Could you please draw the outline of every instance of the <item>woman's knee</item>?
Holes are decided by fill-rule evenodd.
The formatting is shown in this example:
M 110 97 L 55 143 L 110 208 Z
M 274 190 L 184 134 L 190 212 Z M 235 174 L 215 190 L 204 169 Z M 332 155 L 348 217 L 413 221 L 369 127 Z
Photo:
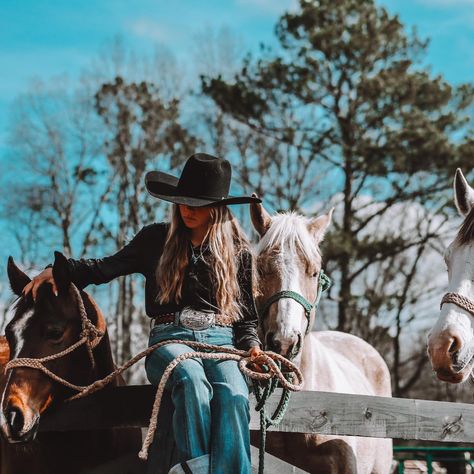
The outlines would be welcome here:
M 152 385 L 158 385 L 165 371 L 170 363 L 181 354 L 179 352 L 175 354 L 166 347 L 154 351 L 145 359 L 145 368 L 148 379 Z M 198 384 L 202 382 L 205 377 L 204 369 L 200 361 L 192 359 L 186 359 L 175 366 L 169 377 L 166 387 L 169 388 L 176 383 L 183 380 Z
M 247 385 L 244 383 L 238 383 L 238 384 L 226 382 L 216 382 L 212 384 L 213 392 L 213 404 L 225 407 L 231 406 L 244 412 L 249 410 L 249 393 Z
M 202 366 L 198 361 L 192 360 L 187 360 L 175 368 L 170 384 L 174 396 L 178 396 L 182 394 L 187 398 L 195 398 L 208 401 L 213 397 L 213 390 L 211 385 L 207 379 Z

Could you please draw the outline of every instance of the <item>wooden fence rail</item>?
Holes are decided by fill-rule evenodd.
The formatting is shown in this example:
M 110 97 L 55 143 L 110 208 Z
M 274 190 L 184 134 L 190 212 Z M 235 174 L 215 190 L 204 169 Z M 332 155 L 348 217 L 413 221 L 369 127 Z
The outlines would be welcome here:
M 290 404 L 282 423 L 275 429 L 279 431 L 292 432 L 359 436 L 452 442 L 474 443 L 474 405 L 458 403 L 380 397 L 322 392 L 307 392 L 292 393 Z M 83 429 L 99 429 L 111 427 L 147 427 L 156 388 L 150 386 L 130 386 L 104 390 L 89 397 L 62 405 L 45 414 L 40 426 L 41 431 L 63 431 Z M 259 416 L 253 409 L 254 403 L 253 396 L 251 400 L 252 408 L 251 429 L 259 429 Z M 278 390 L 267 404 L 269 412 L 275 408 L 281 395 Z

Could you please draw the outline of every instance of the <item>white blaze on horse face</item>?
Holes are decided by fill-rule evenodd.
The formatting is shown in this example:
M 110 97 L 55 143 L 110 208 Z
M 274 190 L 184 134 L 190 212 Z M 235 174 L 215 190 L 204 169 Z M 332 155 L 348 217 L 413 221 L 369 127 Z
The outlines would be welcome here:
M 274 337 L 281 343 L 281 350 L 283 354 L 287 353 L 290 347 L 292 346 L 305 334 L 307 321 L 305 315 L 304 309 L 300 303 L 290 298 L 279 299 L 277 306 L 277 330 Z M 302 272 L 298 265 L 299 260 L 298 256 L 288 251 L 281 253 L 279 259 L 279 266 L 281 270 L 281 281 L 282 289 L 292 291 L 301 295 L 303 292 L 301 286 Z
M 12 326 L 12 332 L 15 339 L 15 350 L 12 359 L 18 357 L 23 347 L 24 343 L 24 339 L 23 335 L 29 321 L 32 317 L 34 313 L 33 308 L 23 314 Z
M 452 355 L 455 351 L 462 355 L 474 342 L 473 332 L 474 326 L 474 318 L 465 310 L 452 303 L 445 303 L 441 309 L 439 318 L 428 336 L 428 350 L 433 368 L 447 380 L 452 381 L 461 381 L 461 377 L 457 376 L 456 380 L 449 380 L 454 374 Z M 461 245 L 454 241 L 448 248 L 445 254 L 445 258 L 448 268 L 449 285 L 447 291 L 460 294 L 474 301 L 474 243 Z M 461 376 L 463 381 L 469 376 L 469 370 Z
M 34 313 L 33 308 L 23 314 L 12 326 L 12 332 L 14 339 L 15 350 L 11 356 L 11 360 L 17 358 L 23 348 L 24 342 L 23 334 L 28 324 L 28 322 L 32 317 Z M 0 403 L 0 427 L 4 434 L 8 437 L 8 429 L 4 415 L 4 411 L 5 395 L 10 384 L 11 375 L 12 375 L 11 369 L 8 374 L 7 380 L 5 384 Z

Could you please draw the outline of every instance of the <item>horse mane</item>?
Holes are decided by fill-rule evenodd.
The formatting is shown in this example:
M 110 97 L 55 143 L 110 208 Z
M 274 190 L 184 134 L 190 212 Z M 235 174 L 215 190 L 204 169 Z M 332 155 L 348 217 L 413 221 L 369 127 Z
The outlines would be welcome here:
M 283 249 L 286 249 L 292 253 L 301 252 L 308 262 L 321 262 L 321 254 L 318 246 L 308 230 L 308 226 L 310 219 L 295 212 L 290 212 L 278 213 L 272 217 L 271 224 L 267 231 L 257 244 L 257 250 L 258 254 L 267 249 L 271 249 L 277 246 Z
M 12 309 L 14 313 L 13 319 L 19 315 L 23 314 L 30 310 L 38 304 L 47 304 L 48 300 L 54 297 L 52 286 L 49 282 L 45 282 L 39 286 L 37 293 L 36 301 L 33 301 L 33 298 L 31 290 L 27 295 L 19 295 L 12 305 Z
M 458 234 L 456 238 L 459 244 L 467 244 L 474 241 L 474 206 L 469 212 L 459 230 Z

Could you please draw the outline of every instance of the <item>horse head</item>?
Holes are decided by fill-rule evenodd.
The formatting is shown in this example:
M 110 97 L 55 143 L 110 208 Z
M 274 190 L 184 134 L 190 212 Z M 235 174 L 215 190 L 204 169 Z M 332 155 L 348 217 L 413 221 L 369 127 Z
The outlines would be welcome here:
M 428 352 L 433 369 L 441 380 L 453 383 L 463 382 L 470 376 L 474 363 L 474 337 L 473 333 L 474 321 L 474 190 L 467 182 L 459 168 L 454 178 L 454 194 L 456 206 L 464 221 L 454 241 L 447 247 L 444 256 L 448 272 L 448 292 L 442 299 L 440 314 L 438 319 L 428 336 Z
M 261 330 L 265 347 L 288 357 L 300 355 L 304 337 L 311 329 L 315 318 L 314 303 L 318 295 L 321 269 L 321 257 L 319 245 L 331 220 L 332 210 L 327 214 L 312 218 L 308 218 L 293 212 L 277 214 L 271 217 L 261 204 L 251 204 L 251 217 L 253 225 L 260 237 L 257 247 L 257 264 L 260 294 L 258 301 L 260 309 Z
M 8 276 L 12 290 L 19 298 L 15 305 L 13 317 L 6 327 L 5 332 L 8 343 L 11 360 L 28 358 L 37 359 L 55 355 L 60 353 L 79 341 L 83 334 L 83 321 L 86 317 L 100 332 L 105 333 L 105 321 L 95 302 L 84 291 L 76 292 L 71 283 L 67 260 L 60 252 L 55 252 L 55 259 L 52 271 L 59 295 L 54 295 L 50 283 L 39 286 L 35 302 L 30 291 L 27 296 L 22 295 L 22 290 L 31 279 L 18 268 L 10 256 L 8 263 Z M 35 438 L 41 415 L 52 402 L 63 400 L 75 392 L 55 381 L 38 369 L 22 366 L 7 367 L 1 403 L 1 413 L 0 426 L 3 433 L 10 442 L 26 442 Z M 101 338 L 97 337 L 90 345 L 95 348 L 92 360 L 85 343 L 71 352 L 44 363 L 45 367 L 58 376 L 76 385 L 89 384 L 105 372 L 103 361 L 96 364 L 94 359 L 101 359 L 97 356 L 103 349 L 109 368 L 112 364 L 107 334 Z

